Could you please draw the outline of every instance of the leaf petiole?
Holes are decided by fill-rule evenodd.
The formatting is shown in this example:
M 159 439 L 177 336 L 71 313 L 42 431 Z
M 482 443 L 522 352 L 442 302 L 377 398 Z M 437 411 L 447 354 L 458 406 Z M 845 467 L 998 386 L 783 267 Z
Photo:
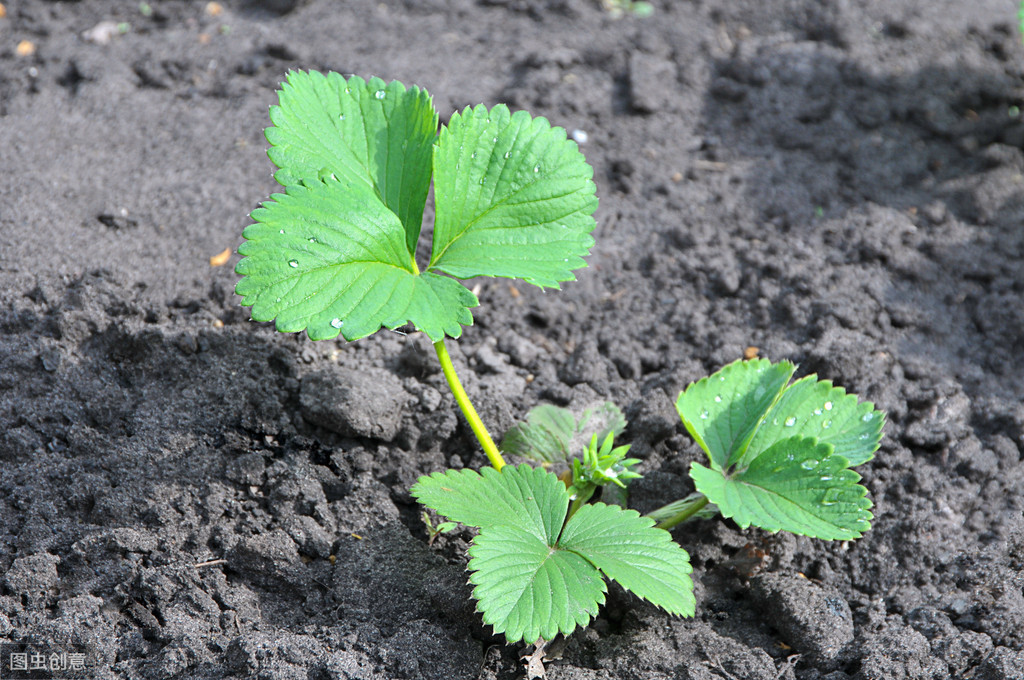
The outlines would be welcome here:
M 659 520 L 655 527 L 660 529 L 669 530 L 694 516 L 704 508 L 709 503 L 709 499 L 702 494 L 698 493 L 664 507 L 649 514 L 649 516 Z M 674 510 L 675 513 L 664 519 L 660 519 L 661 514 L 668 509 Z
M 465 391 L 455 371 L 454 366 L 448 353 L 443 339 L 433 343 L 445 377 L 452 392 L 460 408 L 481 445 L 491 464 L 499 472 L 506 464 L 503 458 Z

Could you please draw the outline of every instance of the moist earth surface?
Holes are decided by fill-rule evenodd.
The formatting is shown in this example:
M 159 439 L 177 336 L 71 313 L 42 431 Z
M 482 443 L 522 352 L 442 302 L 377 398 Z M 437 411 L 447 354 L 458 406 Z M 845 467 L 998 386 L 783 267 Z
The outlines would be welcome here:
M 219 3 L 7 0 L 0 23 L 0 160 L 5 180 L 0 219 L 0 642 L 86 652 L 95 678 L 516 678 L 524 675 L 519 648 L 505 646 L 475 613 L 464 571 L 470 530 L 460 529 L 431 544 L 408 487 L 423 473 L 487 464 L 445 386 L 426 338 L 386 331 L 358 342 L 314 341 L 251 322 L 234 293 L 236 250 L 250 211 L 276 189 L 262 131 L 287 70 L 311 68 L 417 84 L 430 90 L 443 122 L 466 105 L 508 103 L 568 129 L 594 168 L 600 203 L 590 264 L 558 293 L 499 278 L 473 280 L 482 304 L 451 354 L 485 422 L 499 434 L 543 401 L 576 408 L 607 398 L 630 418 L 623 440 L 642 461 L 630 504 L 644 512 L 692 492 L 688 466 L 703 456 L 680 423 L 672 404 L 685 385 L 748 353 L 789 361 L 875 403 L 889 415 L 880 451 L 860 471 L 874 505 L 873 529 L 856 542 L 827 542 L 740 528 L 721 518 L 688 522 L 672 532 L 693 559 L 698 614 L 677 619 L 615 587 L 593 625 L 572 635 L 547 675 L 563 679 L 1021 679 L 1024 666 L 1024 176 L 1024 53 L 1012 1 L 655 0 L 651 16 L 616 15 L 596 0 L 226 0 Z

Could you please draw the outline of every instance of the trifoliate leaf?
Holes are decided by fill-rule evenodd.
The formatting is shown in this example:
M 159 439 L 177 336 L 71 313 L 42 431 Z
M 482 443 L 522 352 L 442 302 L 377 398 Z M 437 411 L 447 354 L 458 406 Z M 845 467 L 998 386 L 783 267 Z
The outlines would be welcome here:
M 471 324 L 475 296 L 440 274 L 463 278 L 478 275 L 519 277 L 541 286 L 557 286 L 560 281 L 570 280 L 594 241 L 590 236 L 596 200 L 591 168 L 563 131 L 525 113 L 512 114 L 502 105 L 489 112 L 481 106 L 453 116 L 452 127 L 437 138 L 437 114 L 426 91 L 376 79 L 344 78 L 337 73 L 291 72 L 279 93 L 279 104 L 269 111 L 273 125 L 266 130 L 271 160 L 280 168 L 275 177 L 286 189 L 288 210 L 274 209 L 280 195 L 252 215 L 259 224 L 272 217 L 281 232 L 362 229 L 351 238 L 364 246 L 376 237 L 383 241 L 368 260 L 352 260 L 348 253 L 305 252 L 288 238 L 280 242 L 281 250 L 257 224 L 245 236 L 264 239 L 263 246 L 245 245 L 239 252 L 262 261 L 244 259 L 237 272 L 258 277 L 238 286 L 258 321 L 278 317 L 279 330 L 308 330 L 312 339 L 327 339 L 341 334 L 351 340 L 411 320 L 434 341 L 461 335 L 461 326 Z M 437 173 L 434 246 L 430 263 L 421 275 L 414 259 L 426 197 L 433 172 Z M 345 199 L 332 195 L 331 211 L 316 202 L 329 193 L 313 185 L 337 183 L 353 194 Z M 393 252 L 394 222 L 400 226 L 405 259 Z M 320 259 L 315 270 L 304 269 L 304 263 Z M 345 274 L 338 276 L 337 264 L 345 264 Z
M 499 472 L 489 467 L 478 473 L 466 470 L 437 473 L 420 479 L 411 491 L 421 502 L 453 520 L 481 528 L 469 551 L 474 594 L 485 621 L 510 642 L 567 635 L 593 618 L 606 597 L 602 572 L 629 590 L 674 614 L 693 615 L 693 600 L 688 555 L 664 531 L 653 528 L 653 521 L 632 511 L 602 504 L 581 507 L 562 529 L 570 498 L 563 483 L 552 473 L 524 465 L 508 466 Z
M 697 489 L 717 505 L 723 516 L 731 518 L 742 528 L 754 525 L 772 532 L 782 530 L 827 540 L 859 538 L 870 527 L 871 503 L 866 497 L 867 490 L 857 483 L 861 476 L 848 468 L 848 460 L 834 453 L 832 444 L 805 437 L 792 437 L 777 442 L 752 461 L 748 468 L 729 477 L 718 471 L 694 463 L 690 472 Z
M 366 185 L 329 179 L 324 182 L 315 180 L 288 187 L 286 194 L 277 194 L 251 214 L 256 223 L 246 228 L 242 235 L 248 240 L 238 248 L 243 257 L 235 270 L 244 276 L 235 287 L 244 307 L 252 305 L 252 318 L 260 322 L 275 319 L 278 330 L 291 333 L 306 329 L 311 339 L 328 339 L 341 334 L 349 341 L 370 335 L 382 327 L 393 328 L 412 322 L 435 342 L 447 335 L 459 337 L 462 325 L 473 323 L 469 308 L 478 304 L 474 295 L 455 280 L 430 273 L 418 274 L 406 246 L 404 229 L 395 214 L 386 208 Z
M 317 178 L 324 169 L 339 178 L 366 184 L 389 209 L 397 215 L 405 230 L 406 248 L 410 254 L 415 254 L 431 173 L 432 146 L 436 136 L 438 117 L 427 92 L 416 87 L 406 88 L 399 82 L 386 83 L 377 77 L 366 81 L 356 76 L 347 79 L 336 73 L 291 71 L 279 92 L 279 106 L 271 107 L 270 116 L 274 125 L 265 131 L 271 146 L 268 155 L 280 169 L 274 177 L 284 186 Z
M 481 528 L 506 524 L 512 524 L 534 533 L 547 543 L 554 543 L 565 519 L 570 497 L 565 486 L 554 474 L 524 464 L 517 466 L 506 466 L 501 472 L 489 467 L 478 472 L 466 469 L 437 472 L 422 478 L 411 488 L 411 494 L 423 504 L 454 521 L 470 526 Z
M 619 507 L 597 503 L 582 506 L 567 523 L 558 542 L 558 548 L 578 553 L 626 589 L 674 614 L 685 616 L 695 615 L 695 601 L 690 574 L 692 570 L 687 552 L 673 541 L 669 532 L 654 527 L 654 519 L 640 516 L 635 510 L 625 510 Z
M 533 118 L 521 110 L 512 115 L 504 105 L 497 105 L 489 111 L 482 105 L 454 114 L 448 126 L 441 131 L 434 155 L 434 176 L 435 218 L 432 255 L 428 270 L 438 270 L 459 278 L 494 276 L 519 278 L 537 286 L 558 288 L 559 282 L 574 280 L 573 270 L 587 265 L 583 259 L 594 242 L 590 234 L 595 225 L 592 215 L 597 205 L 591 167 L 562 128 L 553 127 L 543 118 Z
M 884 413 L 875 410 L 871 402 L 858 403 L 857 395 L 847 394 L 842 387 L 834 387 L 830 381 L 818 381 L 814 374 L 795 382 L 784 391 L 767 416 L 738 465 L 742 468 L 777 440 L 793 436 L 816 437 L 819 441 L 831 443 L 835 449 L 834 453 L 847 459 L 850 466 L 859 465 L 871 459 L 878 448 L 885 418 Z
M 676 407 L 686 428 L 694 439 L 708 455 L 713 469 L 724 470 L 741 458 L 768 409 L 779 396 L 795 370 L 793 363 L 784 361 L 773 365 L 767 359 L 733 362 L 714 374 L 688 386 L 677 400 Z
M 551 546 L 536 534 L 519 526 L 500 525 L 483 529 L 469 550 L 470 560 L 468 568 L 473 572 L 469 580 L 475 585 L 474 594 L 485 623 L 493 626 L 496 633 L 503 633 L 510 643 L 522 640 L 553 639 L 559 632 L 568 635 L 578 626 L 584 626 L 597 614 L 599 606 L 605 602 L 606 586 L 600 572 L 578 554 Z
M 620 435 L 626 427 L 626 421 L 621 411 L 614 403 L 605 401 L 586 408 L 578 418 L 568 409 L 546 404 L 537 405 L 528 413 L 526 422 L 515 425 L 506 432 L 502 442 L 502 450 L 509 455 L 517 455 L 547 463 L 561 463 L 579 455 L 593 435 L 597 435 L 599 441 L 604 441 L 608 434 Z

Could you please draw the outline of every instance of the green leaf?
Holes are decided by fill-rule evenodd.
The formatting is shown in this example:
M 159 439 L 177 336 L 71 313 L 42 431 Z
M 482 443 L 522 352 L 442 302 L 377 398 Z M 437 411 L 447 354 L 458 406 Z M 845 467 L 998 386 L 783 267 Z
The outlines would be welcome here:
M 244 276 L 235 287 L 243 306 L 252 306 L 252 319 L 262 322 L 276 318 L 277 330 L 288 332 L 306 330 L 312 340 L 327 339 L 341 334 L 349 341 L 370 335 L 382 327 L 395 328 L 411 321 L 434 342 L 447 335 L 459 337 L 462 325 L 473 323 L 469 308 L 477 304 L 476 297 L 456 280 L 428 273 L 416 275 L 415 264 L 405 246 L 405 233 L 397 217 L 364 184 L 328 179 L 324 182 L 314 180 L 288 187 L 285 194 L 277 194 L 251 214 L 256 223 L 246 228 L 242 235 L 248 240 L 237 249 L 244 256 L 235 269 Z
M 885 416 L 869 402 L 858 403 L 857 395 L 848 394 L 842 387 L 834 387 L 830 381 L 818 381 L 814 374 L 797 381 L 785 390 L 768 414 L 738 465 L 743 467 L 778 440 L 794 436 L 813 437 L 833 445 L 835 454 L 846 458 L 852 467 L 871 460 L 880 443 Z
M 692 570 L 687 552 L 673 541 L 669 532 L 654 527 L 654 519 L 640 516 L 635 510 L 624 510 L 617 506 L 596 503 L 582 506 L 567 523 L 558 542 L 558 547 L 579 554 L 626 589 L 674 614 L 685 616 L 695 615 L 695 601 L 690 574 Z
M 718 471 L 694 463 L 690 472 L 697 489 L 717 505 L 723 516 L 731 518 L 742 528 L 754 525 L 773 532 L 781 530 L 828 540 L 847 540 L 857 538 L 870 528 L 871 502 L 866 497 L 867 490 L 857 483 L 861 476 L 848 468 L 848 459 L 834 453 L 832 444 L 805 437 L 791 437 L 775 443 L 755 459 L 747 469 L 730 477 Z
M 411 490 L 411 494 L 423 504 L 450 519 L 465 525 L 481 528 L 507 524 L 512 524 L 535 534 L 547 543 L 553 544 L 563 524 L 568 507 L 569 495 L 564 484 L 552 473 L 523 464 L 518 466 L 505 466 L 501 472 L 489 467 L 478 473 L 467 469 L 436 472 L 427 477 L 421 477 Z
M 590 621 L 606 597 L 602 572 L 631 591 L 674 614 L 692 615 L 694 608 L 688 556 L 665 531 L 653 528 L 651 519 L 640 517 L 636 512 L 602 504 L 581 507 L 562 529 L 570 500 L 563 483 L 552 473 L 524 465 L 504 467 L 500 473 L 489 467 L 478 473 L 466 470 L 451 470 L 421 478 L 411 492 L 424 504 L 455 521 L 481 528 L 469 551 L 471 580 L 484 620 L 510 641 L 550 639 L 559 633 L 567 634 Z
M 518 641 L 535 642 L 538 638 L 553 639 L 559 632 L 568 635 L 578 626 L 585 626 L 597 613 L 605 598 L 606 586 L 599 572 L 581 556 L 569 551 L 554 548 L 535 533 L 518 526 L 501 525 L 484 528 L 469 549 L 470 560 L 468 568 L 473 572 L 469 580 L 475 585 L 474 594 L 485 623 L 493 626 L 496 633 L 503 633 L 510 643 Z
M 583 259 L 594 242 L 590 234 L 596 224 L 591 216 L 597 205 L 591 167 L 562 128 L 553 127 L 543 118 L 532 118 L 523 110 L 513 114 L 502 104 L 488 111 L 483 105 L 454 114 L 448 126 L 441 130 L 433 159 L 435 208 L 432 256 L 428 270 L 438 270 L 462 279 L 478 276 L 516 277 L 542 287 L 559 287 L 559 282 L 574 280 L 573 270 L 587 265 Z
M 767 359 L 733 362 L 714 374 L 688 386 L 677 400 L 676 408 L 688 432 L 708 455 L 713 469 L 724 470 L 741 459 L 765 414 L 779 396 L 795 370 L 793 363 L 784 361 L 774 365 Z
M 578 418 L 568 409 L 546 404 L 537 405 L 528 413 L 526 422 L 516 424 L 506 432 L 502 442 L 502 450 L 509 455 L 517 455 L 547 463 L 560 463 L 579 455 L 593 435 L 597 435 L 599 441 L 604 441 L 608 434 L 620 435 L 625 429 L 626 421 L 621 411 L 614 403 L 606 401 L 586 408 Z
M 569 447 L 575 432 L 576 420 L 570 410 L 549 404 L 539 404 L 528 413 L 526 422 L 516 424 L 506 432 L 501 446 L 502 451 L 510 455 L 516 455 L 548 463 L 565 461 L 572 456 Z
M 399 219 L 405 230 L 406 249 L 414 256 L 431 175 L 432 146 L 436 136 L 438 117 L 427 92 L 416 87 L 406 88 L 399 82 L 386 83 L 378 78 L 367 80 L 354 76 L 346 80 L 337 73 L 291 71 L 279 92 L 279 106 L 270 107 L 270 115 L 273 125 L 264 133 L 272 146 L 267 155 L 280 169 L 274 177 L 284 186 L 318 178 L 325 169 L 340 179 L 366 184 Z

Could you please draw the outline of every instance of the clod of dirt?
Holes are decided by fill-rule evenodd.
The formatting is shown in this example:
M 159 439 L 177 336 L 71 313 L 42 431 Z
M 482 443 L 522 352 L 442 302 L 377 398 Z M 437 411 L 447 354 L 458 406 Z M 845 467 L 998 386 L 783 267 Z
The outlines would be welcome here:
M 837 667 L 845 649 L 854 639 L 853 617 L 848 603 L 838 594 L 803 577 L 778 574 L 761 574 L 752 579 L 752 594 L 769 621 L 779 632 L 784 642 L 802 654 L 811 656 L 819 667 L 831 669 Z
M 677 84 L 676 65 L 667 59 L 641 53 L 631 55 L 629 72 L 630 102 L 633 109 L 641 113 L 652 113 L 670 108 L 676 96 L 675 91 Z
M 325 369 L 308 374 L 302 381 L 300 399 L 303 417 L 311 423 L 343 435 L 390 441 L 394 439 L 400 428 L 403 409 L 410 399 L 397 378 L 389 372 L 370 368 L 355 370 L 340 367 Z

